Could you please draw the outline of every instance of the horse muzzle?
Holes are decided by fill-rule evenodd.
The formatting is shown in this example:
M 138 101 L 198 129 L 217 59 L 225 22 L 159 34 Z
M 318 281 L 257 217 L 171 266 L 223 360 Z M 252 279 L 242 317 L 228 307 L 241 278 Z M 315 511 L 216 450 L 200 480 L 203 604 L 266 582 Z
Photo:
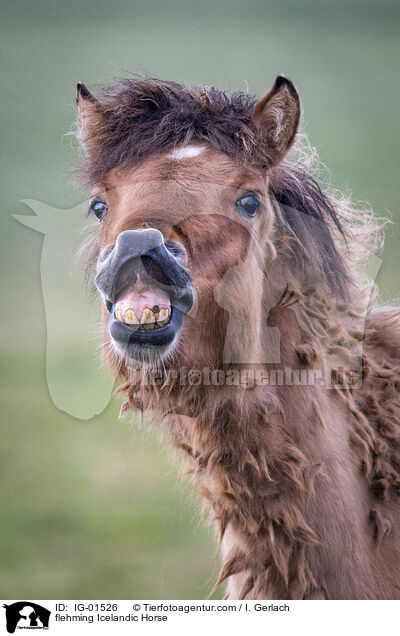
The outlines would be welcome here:
M 95 279 L 95 284 L 103 299 L 110 316 L 108 326 L 111 337 L 120 353 L 126 357 L 135 359 L 140 362 L 147 362 L 166 354 L 172 347 L 182 328 L 184 315 L 192 309 L 194 301 L 191 277 L 182 263 L 186 257 L 186 252 L 183 246 L 175 242 L 165 242 L 162 233 L 155 228 L 139 230 L 128 230 L 120 233 L 114 246 L 108 246 L 101 251 L 98 262 L 99 272 Z

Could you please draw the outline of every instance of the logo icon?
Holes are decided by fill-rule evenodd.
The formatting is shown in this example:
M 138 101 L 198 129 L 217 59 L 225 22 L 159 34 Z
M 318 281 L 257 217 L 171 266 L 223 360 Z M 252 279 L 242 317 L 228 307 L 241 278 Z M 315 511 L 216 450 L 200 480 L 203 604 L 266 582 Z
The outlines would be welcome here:
M 28 601 L 20 601 L 9 605 L 5 604 L 3 606 L 6 611 L 6 623 L 7 631 L 11 634 L 15 632 L 16 628 L 21 629 L 48 629 L 49 620 L 51 612 L 45 608 L 35 603 Z

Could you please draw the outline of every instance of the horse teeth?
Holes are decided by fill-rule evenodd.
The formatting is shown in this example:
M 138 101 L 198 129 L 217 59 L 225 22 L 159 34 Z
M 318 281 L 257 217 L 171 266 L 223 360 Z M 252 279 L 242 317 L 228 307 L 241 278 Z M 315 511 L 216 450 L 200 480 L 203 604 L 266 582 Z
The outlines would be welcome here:
M 171 313 L 171 308 L 161 308 L 159 313 L 157 317 L 157 323 L 163 326 L 168 323 Z
M 146 307 L 145 307 L 142 312 L 141 316 L 140 321 L 141 326 L 146 329 L 153 329 L 155 325 L 156 319 L 154 314 L 150 308 Z
M 139 320 L 134 308 L 127 308 L 124 313 L 119 306 L 114 312 L 115 319 L 120 322 L 123 322 L 130 325 L 140 326 L 142 329 L 151 330 L 157 327 L 165 326 L 169 321 L 171 314 L 171 307 L 161 307 L 156 306 L 152 308 L 144 307 Z M 153 310 L 158 309 L 157 313 Z
M 124 318 L 124 322 L 127 324 L 133 324 L 138 325 L 139 321 L 134 310 L 130 308 L 125 311 Z

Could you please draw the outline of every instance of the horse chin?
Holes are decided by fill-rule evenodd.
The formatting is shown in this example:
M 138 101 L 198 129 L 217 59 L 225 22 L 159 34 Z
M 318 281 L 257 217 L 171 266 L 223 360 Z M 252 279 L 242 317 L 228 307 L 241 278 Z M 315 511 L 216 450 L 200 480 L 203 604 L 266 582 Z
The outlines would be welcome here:
M 108 327 L 112 342 L 117 353 L 120 356 L 127 362 L 137 363 L 138 366 L 149 367 L 157 366 L 159 362 L 170 356 L 176 345 L 182 328 L 184 314 L 176 307 L 172 307 L 170 320 L 167 324 L 161 327 L 153 329 L 141 329 L 131 325 L 121 322 L 115 318 L 114 311 L 111 309 Z

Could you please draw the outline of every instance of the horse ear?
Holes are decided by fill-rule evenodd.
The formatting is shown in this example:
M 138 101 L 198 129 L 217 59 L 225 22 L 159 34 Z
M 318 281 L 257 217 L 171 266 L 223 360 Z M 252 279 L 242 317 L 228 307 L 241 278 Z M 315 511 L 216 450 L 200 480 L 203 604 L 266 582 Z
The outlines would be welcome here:
M 95 137 L 96 130 L 100 125 L 102 117 L 102 107 L 100 101 L 95 98 L 85 85 L 81 81 L 77 85 L 77 93 L 76 97 L 77 109 L 79 132 L 78 136 L 79 140 L 86 151 L 90 153 L 90 146 Z
M 263 138 L 268 147 L 267 151 L 271 158 L 271 165 L 275 165 L 281 161 L 294 141 L 299 124 L 301 111 L 300 100 L 298 93 L 293 83 L 285 77 L 281 75 L 276 78 L 273 88 L 263 97 L 256 104 L 253 117 L 254 121 L 263 134 Z

